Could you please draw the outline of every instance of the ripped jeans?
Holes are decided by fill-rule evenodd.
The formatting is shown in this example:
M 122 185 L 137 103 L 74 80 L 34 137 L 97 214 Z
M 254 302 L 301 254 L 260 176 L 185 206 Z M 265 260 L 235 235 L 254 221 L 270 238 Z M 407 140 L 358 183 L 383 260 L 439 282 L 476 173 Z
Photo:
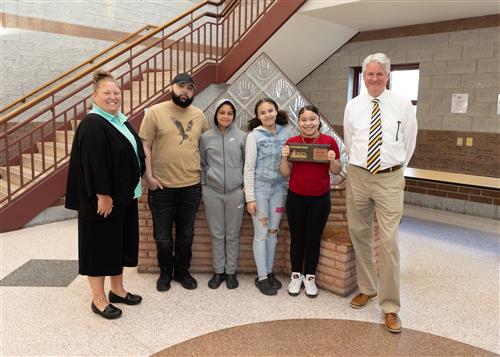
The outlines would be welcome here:
M 257 211 L 256 215 L 252 217 L 254 229 L 253 251 L 259 279 L 267 278 L 267 274 L 272 272 L 279 225 L 285 208 L 285 203 L 287 190 L 286 183 L 278 183 L 274 184 L 256 180 L 254 189 L 256 201 Z

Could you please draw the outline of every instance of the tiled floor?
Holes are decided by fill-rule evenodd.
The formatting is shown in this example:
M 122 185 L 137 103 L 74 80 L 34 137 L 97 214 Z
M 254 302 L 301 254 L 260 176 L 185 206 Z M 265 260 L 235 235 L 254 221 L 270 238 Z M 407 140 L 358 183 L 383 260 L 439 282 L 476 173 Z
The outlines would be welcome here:
M 38 259 L 31 259 L 21 266 L 0 280 L 0 286 L 15 286 L 19 287 L 23 286 L 30 287 L 68 287 L 78 275 L 78 260 L 72 260 Z
M 1 269 L 0 273 L 1 335 L 0 355 L 10 356 L 31 355 L 105 355 L 130 356 L 159 354 L 164 355 L 214 356 L 231 355 L 304 356 L 347 355 L 488 355 L 500 353 L 499 293 L 500 223 L 496 221 L 411 206 L 407 206 L 400 231 L 402 306 L 400 314 L 405 329 L 400 335 L 392 335 L 383 328 L 378 304 L 373 300 L 365 309 L 355 310 L 348 306 L 349 298 L 342 298 L 324 291 L 314 300 L 301 295 L 292 299 L 283 288 L 276 297 L 264 297 L 254 288 L 252 276 L 240 276 L 240 288 L 229 291 L 224 286 L 214 291 L 207 288 L 208 274 L 196 274 L 200 288 L 188 292 L 175 282 L 170 291 L 161 294 L 155 290 L 156 275 L 138 274 L 133 268 L 125 271 L 126 287 L 132 292 L 141 294 L 144 299 L 141 305 L 123 307 L 124 317 L 114 321 L 105 320 L 90 312 L 90 294 L 85 277 L 78 276 L 66 287 L 74 273 L 74 261 L 77 257 L 76 224 L 74 220 L 29 228 L 4 234 L 0 237 Z M 35 271 L 39 280 L 51 273 L 54 280 L 63 277 L 58 285 L 28 283 L 31 272 Z

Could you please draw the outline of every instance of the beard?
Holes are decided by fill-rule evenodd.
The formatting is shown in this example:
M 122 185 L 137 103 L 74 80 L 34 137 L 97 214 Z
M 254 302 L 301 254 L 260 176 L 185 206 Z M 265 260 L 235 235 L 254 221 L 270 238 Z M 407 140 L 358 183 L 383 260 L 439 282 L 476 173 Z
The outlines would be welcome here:
M 183 108 L 187 108 L 192 103 L 194 98 L 193 97 L 185 99 L 181 98 L 174 93 L 174 91 L 172 91 L 171 94 L 171 98 L 174 103 L 179 106 Z

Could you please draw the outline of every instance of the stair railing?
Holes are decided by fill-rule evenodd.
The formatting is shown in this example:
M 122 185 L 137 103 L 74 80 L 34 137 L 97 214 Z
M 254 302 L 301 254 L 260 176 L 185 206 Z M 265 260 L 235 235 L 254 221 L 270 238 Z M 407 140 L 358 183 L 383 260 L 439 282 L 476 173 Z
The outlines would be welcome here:
M 80 70 L 97 62 L 100 58 L 104 58 L 112 52 L 116 48 L 129 42 L 135 38 L 140 37 L 142 32 L 146 32 L 157 27 L 153 25 L 148 24 L 125 36 L 110 46 L 104 49 L 85 61 L 64 72 L 46 83 L 45 83 L 23 96 L 17 99 L 0 109 L 0 114 L 8 113 L 11 110 L 21 104 L 29 103 L 31 99 L 35 98 L 36 95 L 40 95 L 42 94 L 58 83 L 62 83 Z
M 122 112 L 130 117 L 139 112 L 169 91 L 169 84 L 176 73 L 185 72 L 194 74 L 207 64 L 219 62 L 264 14 L 276 0 L 222 0 L 217 2 L 205 1 L 169 22 L 155 29 L 105 58 L 99 61 L 68 80 L 0 118 L 1 131 L 0 138 L 0 165 L 5 166 L 0 193 L 0 204 L 8 203 L 24 192 L 27 185 L 36 185 L 37 179 L 50 173 L 67 164 L 72 140 L 72 131 L 91 105 L 92 82 L 88 78 L 89 74 L 100 68 L 104 68 L 111 71 L 120 84 L 123 91 Z M 13 184 L 11 177 L 14 173 L 19 176 L 18 185 Z M 19 165 L 19 169 L 14 172 L 13 165 Z

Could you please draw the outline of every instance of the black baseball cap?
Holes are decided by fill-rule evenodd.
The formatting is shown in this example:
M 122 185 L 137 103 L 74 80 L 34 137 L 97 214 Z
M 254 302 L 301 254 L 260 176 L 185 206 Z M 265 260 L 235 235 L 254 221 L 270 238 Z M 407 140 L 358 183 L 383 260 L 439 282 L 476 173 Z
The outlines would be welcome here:
M 172 85 L 176 83 L 187 83 L 193 85 L 196 89 L 196 87 L 195 83 L 193 79 L 189 74 L 185 73 L 180 73 L 173 78 L 171 82 Z

